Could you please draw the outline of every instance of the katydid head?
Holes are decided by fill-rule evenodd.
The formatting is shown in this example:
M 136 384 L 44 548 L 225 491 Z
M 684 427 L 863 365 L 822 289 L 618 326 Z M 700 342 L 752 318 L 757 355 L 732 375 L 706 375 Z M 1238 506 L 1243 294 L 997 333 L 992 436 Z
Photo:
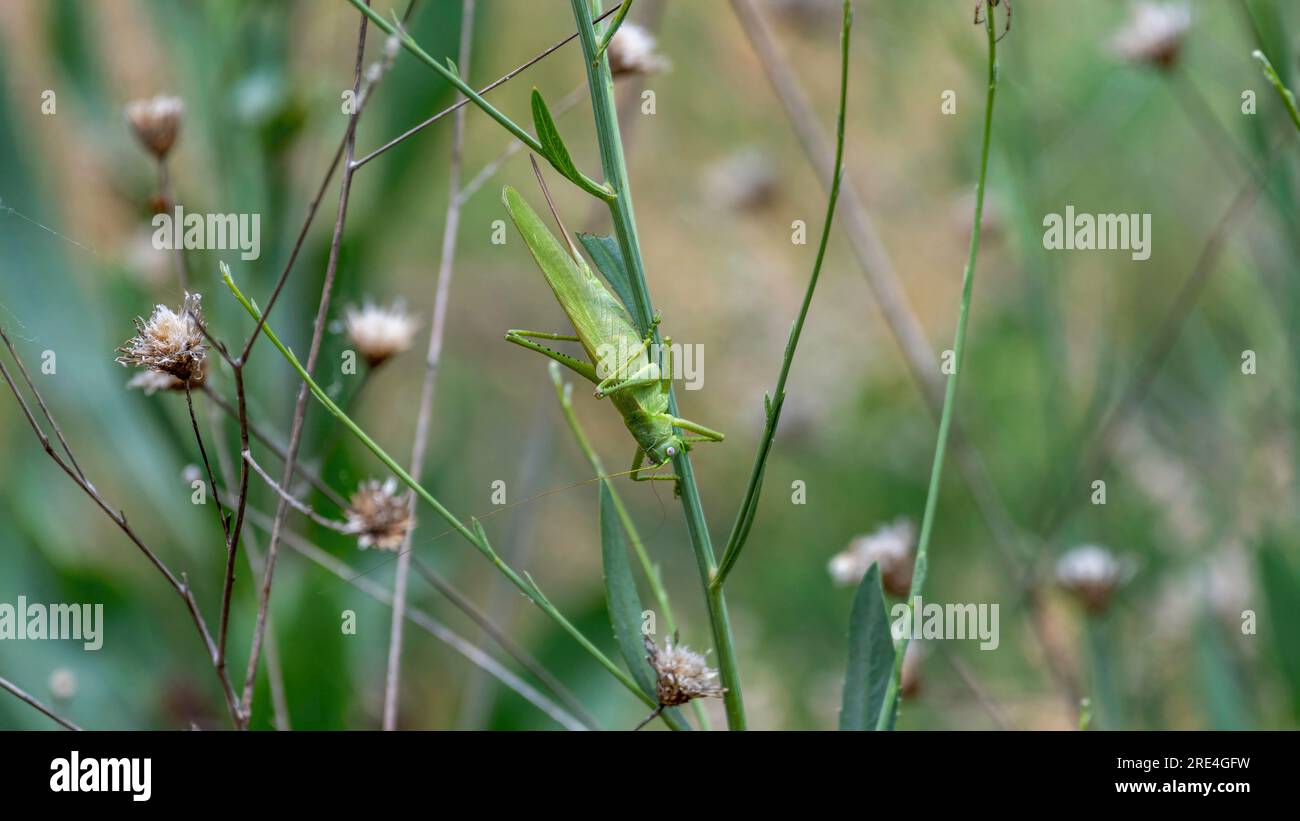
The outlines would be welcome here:
M 675 434 L 670 434 L 657 442 L 651 447 L 646 449 L 647 458 L 654 464 L 661 465 L 685 451 L 686 447 L 680 438 Z

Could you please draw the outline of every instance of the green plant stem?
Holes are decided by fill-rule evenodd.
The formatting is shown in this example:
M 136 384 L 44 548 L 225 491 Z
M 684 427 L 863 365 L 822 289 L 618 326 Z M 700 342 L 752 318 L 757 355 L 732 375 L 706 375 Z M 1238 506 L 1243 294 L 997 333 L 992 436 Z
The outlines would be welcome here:
M 396 476 L 444 519 L 454 530 L 488 558 L 527 598 L 541 609 L 567 632 L 626 688 L 649 706 L 656 707 L 658 703 L 642 691 L 632 679 L 592 643 L 554 607 L 531 578 L 524 578 L 502 560 L 491 546 L 479 522 L 472 519 L 473 531 L 439 502 L 334 403 L 312 378 L 290 349 L 281 342 L 268 325 L 263 325 L 264 333 L 308 387 L 313 396 Z M 247 299 L 234 282 L 226 265 L 222 263 L 221 268 L 224 281 L 234 296 L 256 321 L 260 321 L 261 315 L 257 307 Z
M 625 262 L 630 272 L 634 318 L 643 333 L 650 329 L 653 306 L 649 297 L 617 115 L 617 107 L 607 54 L 597 57 L 599 45 L 588 0 L 570 0 L 584 54 L 595 123 L 605 179 L 616 196 L 607 202 L 613 227 Z M 729 729 L 745 730 L 746 724 L 739 673 L 728 613 L 722 590 L 708 585 L 716 569 L 716 562 L 689 453 L 683 452 L 673 459 L 690 539 L 705 592 L 706 604 L 722 683 L 727 689 L 724 700 Z M 669 413 L 679 417 L 675 391 L 669 390 Z M 660 343 L 660 336 L 656 328 L 653 332 L 654 343 Z
M 916 557 L 913 577 L 906 603 L 910 618 L 916 617 L 912 611 L 915 598 L 921 594 L 928 569 L 928 550 L 940 489 L 945 456 L 965 350 L 966 331 L 973 288 L 974 275 L 978 254 L 990 148 L 992 118 L 998 74 L 994 17 L 994 5 L 986 4 L 985 26 L 988 44 L 988 84 L 974 216 L 968 258 L 963 276 L 963 286 L 953 351 L 955 369 L 947 383 Z M 878 720 L 877 730 L 890 728 L 897 707 L 903 662 L 910 638 L 906 634 L 897 642 L 894 668 Z
M 1297 109 L 1297 104 L 1295 96 L 1285 85 L 1269 59 L 1262 51 L 1257 49 L 1252 53 L 1252 57 L 1261 63 L 1266 77 L 1278 92 L 1294 124 L 1300 130 L 1300 113 Z
M 735 563 L 747 539 L 757 508 L 765 470 L 786 394 L 786 384 L 796 350 L 819 278 L 827 247 L 844 173 L 843 162 L 850 36 L 852 24 L 852 0 L 844 0 L 841 36 L 841 74 L 834 178 L 829 195 L 823 229 L 813 267 L 798 316 L 791 328 L 776 386 L 771 398 L 765 395 L 765 428 L 742 502 L 717 571 L 710 582 L 710 589 L 720 589 Z
M 423 50 L 411 36 L 368 6 L 361 0 L 348 0 L 387 34 L 397 36 L 403 47 L 421 61 L 436 71 L 481 109 L 537 154 L 550 160 L 551 156 L 535 137 L 493 106 L 461 78 L 458 72 L 436 60 Z M 590 194 L 602 199 L 609 199 L 612 195 L 610 188 L 579 173 L 579 179 L 574 183 Z
M 588 439 L 573 409 L 571 398 L 571 383 L 564 383 L 558 362 L 552 364 L 549 369 L 561 410 L 580 448 L 595 472 L 607 489 L 613 506 L 636 555 L 661 613 L 669 634 L 674 634 L 678 631 L 658 566 L 652 561 L 634 523 L 612 481 L 607 477 L 603 463 Z M 694 713 L 702 729 L 709 729 L 709 723 L 701 701 L 697 699 L 691 702 Z

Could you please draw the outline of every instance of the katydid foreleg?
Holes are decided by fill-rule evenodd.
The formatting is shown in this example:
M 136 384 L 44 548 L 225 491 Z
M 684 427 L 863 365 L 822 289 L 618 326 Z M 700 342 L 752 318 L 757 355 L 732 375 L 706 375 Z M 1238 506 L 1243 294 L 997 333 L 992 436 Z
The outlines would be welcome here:
M 627 355 L 623 362 L 614 369 L 612 374 L 598 384 L 595 394 L 596 398 L 602 398 L 615 391 L 628 387 L 635 380 L 642 380 L 636 384 L 644 384 L 645 378 L 640 375 L 648 371 L 649 366 L 644 367 L 636 373 L 626 377 L 622 377 L 629 366 L 639 358 L 653 342 L 654 333 L 661 320 L 661 315 L 657 311 L 652 320 L 649 332 L 643 338 L 636 348 Z M 658 381 L 657 377 L 648 381 Z
M 664 476 L 654 475 L 642 477 L 640 474 L 646 459 L 645 449 L 638 447 L 635 453 L 630 475 L 631 481 L 671 481 L 676 482 L 678 478 L 674 475 L 668 475 Z M 653 470 L 658 468 L 667 463 L 667 459 L 665 462 L 655 465 L 650 466 L 649 469 Z

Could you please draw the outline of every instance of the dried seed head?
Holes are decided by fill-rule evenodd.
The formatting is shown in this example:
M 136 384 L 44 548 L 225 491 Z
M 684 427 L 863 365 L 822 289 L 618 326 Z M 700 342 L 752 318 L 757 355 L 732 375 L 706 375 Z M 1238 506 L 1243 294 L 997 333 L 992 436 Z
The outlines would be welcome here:
M 615 33 L 607 49 L 612 75 L 616 77 L 627 75 L 644 75 L 661 72 L 671 65 L 667 59 L 656 51 L 656 38 L 644 28 L 631 22 L 624 22 Z
M 1071 549 L 1058 560 L 1056 567 L 1056 579 L 1059 585 L 1077 597 L 1091 613 L 1100 613 L 1106 609 L 1115 590 L 1129 579 L 1132 571 L 1127 562 L 1117 559 L 1112 552 L 1103 547 L 1095 545 L 1083 545 Z
M 874 563 L 879 565 L 883 589 L 892 596 L 906 596 L 911 584 L 914 564 L 915 528 L 911 521 L 905 518 L 900 518 L 891 523 L 880 527 L 871 534 L 855 538 L 844 551 L 834 556 L 828 564 L 828 571 L 836 585 L 857 585 Z
M 400 301 L 388 307 L 381 307 L 367 301 L 361 309 L 351 306 L 346 309 L 346 332 L 351 342 L 370 367 L 377 367 L 393 356 L 408 350 L 411 346 L 417 326 L 416 321 L 407 313 Z
M 362 549 L 373 547 L 383 550 L 399 550 L 407 533 L 415 523 L 406 494 L 398 495 L 396 481 L 390 478 L 381 483 L 377 480 L 364 481 L 352 496 L 346 513 L 349 531 L 358 535 L 358 546 Z
M 201 381 L 206 350 L 200 325 L 201 321 L 200 295 L 186 293 L 183 304 L 176 313 L 162 304 L 157 305 L 147 321 L 142 318 L 136 318 L 137 334 L 116 350 L 121 355 L 115 360 L 124 366 L 143 366 L 152 371 L 171 375 L 182 383 L 195 384 L 196 379 Z
M 1115 35 L 1112 41 L 1113 50 L 1124 59 L 1163 69 L 1171 68 L 1177 61 L 1192 20 L 1190 8 L 1183 2 L 1156 3 L 1152 2 L 1143 2 L 1135 6 L 1129 23 Z
M 164 160 L 175 143 L 181 123 L 184 107 L 183 101 L 177 97 L 160 95 L 151 99 L 139 100 L 128 103 L 125 108 L 126 117 L 141 145 L 159 160 Z
M 675 645 L 671 639 L 667 641 L 663 650 L 659 649 L 649 636 L 643 636 L 648 661 L 655 672 L 657 696 L 660 705 L 664 707 L 678 706 L 696 698 L 719 697 L 727 691 L 716 682 L 718 672 L 707 667 L 704 656 L 691 650 L 686 645 Z

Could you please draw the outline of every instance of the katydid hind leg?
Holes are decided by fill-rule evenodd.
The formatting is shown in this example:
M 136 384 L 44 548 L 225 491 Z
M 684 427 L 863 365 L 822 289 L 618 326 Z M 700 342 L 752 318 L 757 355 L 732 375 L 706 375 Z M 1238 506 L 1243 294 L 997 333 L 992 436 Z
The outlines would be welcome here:
M 593 365 L 570 356 L 553 350 L 530 340 L 529 336 L 536 336 L 546 339 L 566 340 L 568 338 L 558 335 L 540 336 L 538 332 L 532 332 L 508 331 L 505 338 L 509 342 L 544 355 L 558 362 L 593 383 L 600 382 Z
M 670 417 L 674 426 L 693 433 L 699 434 L 705 441 L 720 442 L 725 439 L 725 435 L 722 433 L 695 422 L 677 417 Z

